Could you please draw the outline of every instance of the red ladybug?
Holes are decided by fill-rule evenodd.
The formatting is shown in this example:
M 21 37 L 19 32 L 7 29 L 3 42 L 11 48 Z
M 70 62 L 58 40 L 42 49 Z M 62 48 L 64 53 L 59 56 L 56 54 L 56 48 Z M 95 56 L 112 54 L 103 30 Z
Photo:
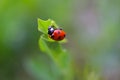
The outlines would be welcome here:
M 56 28 L 56 29 L 52 27 L 54 26 L 50 26 L 48 29 L 48 34 L 51 39 L 58 41 L 63 40 L 65 38 L 66 34 L 62 29 Z

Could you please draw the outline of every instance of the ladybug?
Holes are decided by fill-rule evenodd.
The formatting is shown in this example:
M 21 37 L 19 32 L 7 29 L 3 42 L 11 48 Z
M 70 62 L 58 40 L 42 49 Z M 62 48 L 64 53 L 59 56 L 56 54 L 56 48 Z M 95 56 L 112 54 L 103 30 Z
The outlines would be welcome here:
M 59 41 L 64 39 L 66 35 L 66 33 L 60 28 L 54 28 L 54 26 L 50 26 L 48 29 L 48 34 L 50 38 L 56 41 Z

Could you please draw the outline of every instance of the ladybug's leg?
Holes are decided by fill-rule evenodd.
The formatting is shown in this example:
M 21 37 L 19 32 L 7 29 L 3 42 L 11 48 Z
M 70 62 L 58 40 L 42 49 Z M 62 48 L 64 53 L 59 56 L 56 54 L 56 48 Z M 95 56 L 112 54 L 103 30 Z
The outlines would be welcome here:
M 51 38 L 54 38 L 54 35 L 51 35 Z

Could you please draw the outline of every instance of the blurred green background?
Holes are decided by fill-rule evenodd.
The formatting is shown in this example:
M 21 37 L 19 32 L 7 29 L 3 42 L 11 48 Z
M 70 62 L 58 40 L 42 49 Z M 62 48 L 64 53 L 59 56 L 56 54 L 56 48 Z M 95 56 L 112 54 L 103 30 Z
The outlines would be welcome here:
M 118 0 L 0 0 L 0 80 L 53 80 L 56 74 L 59 74 L 54 67 L 54 64 L 48 56 L 40 51 L 39 49 L 38 42 L 40 34 L 37 29 L 37 18 L 40 18 L 46 20 L 49 18 L 55 20 L 57 24 L 63 28 L 66 31 L 67 35 L 68 42 L 64 45 L 63 46 L 69 51 L 69 55 L 72 56 L 73 77 L 74 78 L 70 80 L 120 80 L 120 35 L 120 1 Z M 47 75 L 52 71 L 54 71 L 54 75 Z M 53 70 L 49 69 L 49 67 L 53 68 Z M 59 80 L 56 77 L 55 79 Z

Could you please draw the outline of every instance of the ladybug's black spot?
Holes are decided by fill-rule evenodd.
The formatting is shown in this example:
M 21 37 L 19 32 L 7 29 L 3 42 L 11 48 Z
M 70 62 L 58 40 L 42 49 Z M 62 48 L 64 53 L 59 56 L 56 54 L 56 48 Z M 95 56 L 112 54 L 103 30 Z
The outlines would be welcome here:
M 60 37 L 59 35 L 58 40 L 61 40 L 61 36 Z
M 64 37 L 66 36 L 65 34 Z
M 58 31 L 58 34 L 60 34 L 60 31 Z

